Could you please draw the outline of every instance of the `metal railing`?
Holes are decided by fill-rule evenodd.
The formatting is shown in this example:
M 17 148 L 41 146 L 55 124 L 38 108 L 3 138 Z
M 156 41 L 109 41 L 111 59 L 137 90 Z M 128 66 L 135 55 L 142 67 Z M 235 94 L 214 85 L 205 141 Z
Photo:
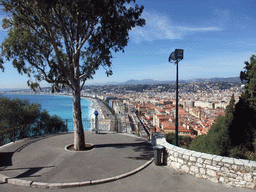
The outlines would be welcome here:
M 140 123 L 126 122 L 118 118 L 114 119 L 98 119 L 98 130 L 101 131 L 105 131 L 109 132 L 110 131 L 114 131 L 120 133 L 133 133 L 139 135 L 144 135 L 143 133 L 144 129 L 142 125 Z M 0 146 L 10 142 L 13 142 L 19 139 L 35 136 L 42 135 L 42 133 L 35 133 L 27 134 L 27 135 L 23 137 L 19 134 L 22 128 L 20 127 L 10 127 L 0 130 Z M 84 131 L 95 131 L 95 119 L 84 119 L 82 120 Z M 73 120 L 71 119 L 62 119 L 65 124 L 67 128 L 67 131 L 70 132 L 74 131 L 74 127 Z M 40 127 L 38 127 L 39 129 L 40 131 Z
M 83 119 L 82 121 L 84 130 L 86 131 L 91 129 L 92 128 L 93 120 L 94 119 Z M 68 130 L 68 132 L 74 131 L 74 128 L 73 119 L 62 119 L 64 122 Z
M 99 130 L 110 131 L 116 131 L 116 121 L 111 119 L 98 119 L 98 128 Z M 87 131 L 95 129 L 95 119 L 84 119 L 82 120 L 84 131 Z M 74 127 L 73 120 L 71 119 L 65 119 L 64 121 L 67 127 L 69 132 L 74 131 Z

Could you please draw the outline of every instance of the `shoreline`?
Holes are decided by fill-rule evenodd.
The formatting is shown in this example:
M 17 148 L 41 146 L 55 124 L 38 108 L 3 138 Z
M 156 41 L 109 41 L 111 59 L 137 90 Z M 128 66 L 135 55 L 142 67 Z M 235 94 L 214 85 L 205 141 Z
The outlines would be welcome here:
M 87 100 L 91 102 L 92 103 L 88 106 L 90 109 L 88 117 L 88 119 L 94 119 L 95 117 L 94 112 L 95 110 L 98 111 L 99 115 L 100 120 L 101 119 L 105 119 L 104 110 L 102 110 L 102 106 L 97 100 L 97 99 L 89 97 L 83 96 L 81 96 L 81 100 L 84 99 L 82 100 Z M 53 94 L 49 93 L 45 94 L 47 93 L 42 94 L 34 93 L 17 93 L 13 92 L 15 93 L 3 93 L 2 95 L 4 96 L 5 94 L 16 95 L 37 95 L 52 96 L 56 96 L 71 97 L 72 99 L 72 95 L 62 94 Z
M 86 103 L 86 108 L 90 109 L 85 113 L 88 113 L 87 117 L 84 117 L 87 119 L 91 121 L 95 120 L 95 116 L 93 112 L 98 111 L 98 118 L 104 126 L 102 127 L 105 127 L 107 123 L 108 124 L 110 125 L 110 128 L 107 129 L 110 129 L 112 132 L 114 129 L 115 117 L 105 105 L 102 101 L 97 99 L 98 98 L 94 98 L 86 96 L 82 96 L 80 97 L 81 101 L 87 101 L 91 103 L 87 104 Z M 33 97 L 34 96 L 57 96 L 68 97 L 72 99 L 72 97 L 71 95 L 61 94 L 16 94 L 18 93 L 14 94 L 7 93 L 3 94 L 2 95 L 2 96 L 9 95 L 29 95 Z M 58 116 L 62 119 L 65 120 L 69 120 L 69 118 L 65 118 L 60 115 L 56 114 Z M 69 131 L 74 131 L 74 128 L 69 127 L 69 125 L 68 126 Z M 86 130 L 90 130 L 93 128 L 91 127 L 88 129 L 86 127 Z M 81 105 L 81 112 L 83 113 L 82 107 Z M 71 124 L 73 124 L 71 122 L 67 124 Z M 31 101 L 29 102 L 33 103 L 33 101 Z M 74 113 L 72 112 L 70 111 L 70 113 Z M 47 108 L 43 108 L 46 109 L 47 111 Z
M 30 93 L 25 94 L 27 93 L 2 93 L 4 94 L 0 94 L 1 95 L 3 96 L 8 95 L 33 95 L 38 96 L 36 95 L 41 96 L 55 96 L 68 97 L 72 98 L 72 95 L 62 94 L 46 94 Z M 94 112 L 96 109 L 94 108 L 97 108 L 99 110 L 97 107 L 98 105 L 94 103 L 98 101 L 94 101 L 96 100 L 88 97 L 82 97 L 81 95 L 81 100 L 86 100 L 91 102 L 90 106 L 89 104 L 88 107 L 89 109 L 90 107 L 89 116 L 88 114 L 88 119 L 94 118 Z M 32 103 L 34 102 L 29 101 Z
M 86 97 L 80 97 L 86 99 L 86 100 L 90 100 L 92 103 L 93 104 L 89 107 L 95 110 L 93 111 L 97 110 L 99 114 L 99 119 L 105 119 L 114 120 L 115 118 L 106 106 L 102 102 L 97 100 L 96 98 Z M 94 113 L 93 112 L 93 117 L 95 117 Z
M 113 123 L 115 119 L 115 118 L 111 113 L 104 103 L 99 100 L 98 99 L 86 96 L 82 96 L 80 97 L 81 101 L 81 109 L 82 115 L 84 114 L 85 115 L 84 120 L 86 119 L 90 121 L 94 122 L 95 118 L 94 112 L 98 110 L 98 119 L 105 129 L 107 123 L 111 126 L 109 127 L 113 127 Z M 10 95 L 17 95 L 18 97 L 16 98 L 21 99 L 27 99 L 31 103 L 37 102 L 32 99 L 33 97 L 42 96 L 56 96 L 54 100 L 59 100 L 58 97 L 63 97 L 70 98 L 72 103 L 72 97 L 71 95 L 57 94 L 14 94 L 6 93 L 1 95 L 4 97 L 11 98 L 13 97 Z M 63 116 L 57 113 L 57 111 L 61 111 L 61 107 L 58 107 L 56 113 L 51 115 L 56 115 L 62 119 L 62 120 L 66 120 L 66 122 L 68 126 L 68 130 L 70 131 L 74 131 L 74 129 L 72 126 L 72 121 L 71 115 L 70 118 L 63 117 Z M 50 110 L 45 106 L 43 108 L 42 103 L 38 102 L 40 105 L 41 103 L 42 109 L 43 109 L 47 110 L 50 114 Z M 84 127 L 84 129 L 89 131 L 91 130 L 93 125 L 91 125 L 89 129 Z M 85 114 L 83 113 L 83 109 L 84 109 L 87 108 Z M 47 100 L 49 99 L 41 99 L 48 103 Z M 21 96 L 28 96 L 28 98 L 24 98 Z M 84 101 L 86 105 L 82 106 L 82 104 Z M 73 113 L 71 110 L 69 114 Z M 16 96 L 13 98 L 15 99 Z
M 91 108 L 90 115 L 88 115 L 92 117 L 90 118 L 95 118 L 94 112 L 97 111 L 98 111 L 99 115 L 99 119 L 105 119 L 105 118 L 102 112 L 102 108 L 98 101 L 96 101 L 98 100 L 93 98 L 87 97 L 81 97 L 81 99 L 83 99 L 91 101 L 92 104 L 88 107 Z

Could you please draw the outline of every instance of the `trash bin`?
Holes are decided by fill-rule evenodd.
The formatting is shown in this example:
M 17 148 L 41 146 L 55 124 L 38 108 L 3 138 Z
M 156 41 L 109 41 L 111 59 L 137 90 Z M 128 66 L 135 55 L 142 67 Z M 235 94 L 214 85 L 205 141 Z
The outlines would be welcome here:
M 163 165 L 163 153 L 164 147 L 162 146 L 155 146 L 153 147 L 154 153 L 154 160 L 156 165 Z

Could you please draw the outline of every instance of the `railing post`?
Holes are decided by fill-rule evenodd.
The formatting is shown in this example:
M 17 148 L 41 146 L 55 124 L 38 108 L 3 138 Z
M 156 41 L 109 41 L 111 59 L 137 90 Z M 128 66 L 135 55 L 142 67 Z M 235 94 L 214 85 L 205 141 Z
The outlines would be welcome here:
M 117 133 L 119 133 L 119 129 L 118 120 L 115 115 L 115 124 Z
M 98 115 L 96 115 L 95 118 L 95 126 L 96 134 L 98 134 Z
M 66 123 L 67 131 L 68 133 L 68 119 L 66 119 Z
M 13 142 L 15 142 L 15 128 L 13 126 Z

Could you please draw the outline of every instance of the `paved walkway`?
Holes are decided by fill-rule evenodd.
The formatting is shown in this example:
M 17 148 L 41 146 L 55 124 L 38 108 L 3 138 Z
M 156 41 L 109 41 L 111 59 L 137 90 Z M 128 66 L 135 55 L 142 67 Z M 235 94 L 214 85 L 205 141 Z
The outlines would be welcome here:
M 60 134 L 24 140 L 11 144 L 0 149 L 0 158 L 2 158 L 0 170 L 0 174 L 9 177 L 8 183 L 0 182 L 0 191 L 22 191 L 26 192 L 35 191 L 96 191 L 198 191 L 230 191 L 234 192 L 243 191 L 248 192 L 252 190 L 241 188 L 228 188 L 222 184 L 216 184 L 206 180 L 196 178 L 192 176 L 175 171 L 165 166 L 157 166 L 153 163 L 149 164 L 152 160 L 153 154 L 152 148 L 145 139 L 123 134 L 94 134 L 90 132 L 85 132 L 86 143 L 92 143 L 96 146 L 93 150 L 85 152 L 75 152 L 65 150 L 65 146 L 73 143 L 73 133 L 64 134 Z M 76 186 L 83 185 L 87 186 L 71 188 L 59 189 L 60 186 L 72 187 L 72 185 Z M 24 181 L 15 183 L 19 185 L 8 184 L 13 182 L 17 179 Z M 91 185 L 93 183 L 100 183 L 105 181 L 110 181 L 106 183 Z M 24 185 L 30 185 L 30 187 L 22 186 Z M 49 189 L 44 188 L 49 187 Z

